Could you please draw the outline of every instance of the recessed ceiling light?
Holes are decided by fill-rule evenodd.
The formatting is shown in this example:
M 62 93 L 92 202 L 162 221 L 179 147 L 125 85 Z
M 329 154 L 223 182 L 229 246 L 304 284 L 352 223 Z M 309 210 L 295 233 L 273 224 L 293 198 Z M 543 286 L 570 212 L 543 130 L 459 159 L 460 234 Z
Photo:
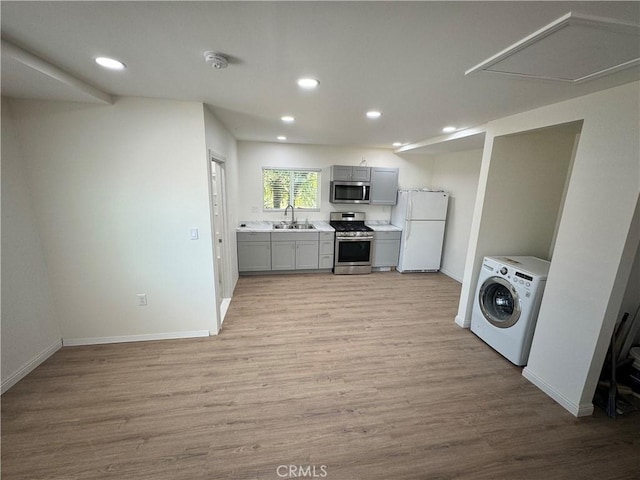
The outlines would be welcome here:
M 122 70 L 126 68 L 125 64 L 118 60 L 112 58 L 104 57 L 95 57 L 95 62 L 102 67 L 114 70 Z
M 281 141 L 285 141 L 287 139 L 286 136 L 278 136 L 277 139 Z
M 293 123 L 295 120 L 296 119 L 292 116 L 288 116 L 282 116 L 281 119 L 283 122 L 288 123 Z
M 392 146 L 397 147 L 399 147 L 403 145 L 402 142 L 394 142 L 392 145 Z
M 381 117 L 382 113 L 378 111 L 372 111 L 374 110 L 366 112 L 366 116 L 371 119 L 376 119 L 380 117 Z
M 452 126 L 447 126 L 442 129 L 442 131 L 445 133 L 451 133 L 456 131 L 457 129 L 456 127 Z
M 307 89 L 311 89 L 315 88 L 319 85 L 319 81 L 315 79 L 311 78 L 301 78 L 297 80 L 298 85 L 302 88 Z

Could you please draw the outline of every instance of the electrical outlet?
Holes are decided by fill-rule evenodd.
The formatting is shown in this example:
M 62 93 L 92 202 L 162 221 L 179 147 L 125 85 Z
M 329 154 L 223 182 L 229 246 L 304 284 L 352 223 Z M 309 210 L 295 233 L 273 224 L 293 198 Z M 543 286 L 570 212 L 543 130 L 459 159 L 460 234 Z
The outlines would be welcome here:
M 147 306 L 147 295 L 145 294 L 137 294 L 138 302 L 138 306 Z

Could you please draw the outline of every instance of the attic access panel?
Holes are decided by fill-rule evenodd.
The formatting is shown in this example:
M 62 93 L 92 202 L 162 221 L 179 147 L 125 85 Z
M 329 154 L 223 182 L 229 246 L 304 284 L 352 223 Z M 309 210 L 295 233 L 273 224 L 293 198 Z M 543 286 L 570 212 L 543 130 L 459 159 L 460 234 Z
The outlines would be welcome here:
M 465 75 L 481 71 L 528 78 L 550 80 L 577 84 L 617 72 L 640 64 L 640 25 L 633 24 L 611 19 L 581 15 L 570 12 L 465 72 Z

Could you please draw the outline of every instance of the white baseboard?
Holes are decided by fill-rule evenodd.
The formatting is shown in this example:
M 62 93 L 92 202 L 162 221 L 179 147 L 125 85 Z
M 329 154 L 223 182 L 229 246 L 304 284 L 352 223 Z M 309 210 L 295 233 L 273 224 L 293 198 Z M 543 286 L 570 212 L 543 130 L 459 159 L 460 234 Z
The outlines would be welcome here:
M 459 283 L 463 283 L 462 280 L 463 279 L 458 277 L 458 276 L 451 272 L 446 269 L 441 268 L 440 271 L 441 272 L 451 278 L 455 280 Z
M 231 298 L 223 298 L 221 303 L 220 310 L 221 320 L 220 324 L 222 325 L 224 321 L 227 312 L 230 306 Z
M 2 381 L 1 388 L 1 393 L 3 394 L 19 381 L 27 375 L 41 364 L 62 347 L 62 338 L 53 343 L 38 354 L 18 370 L 9 376 L 6 380 Z
M 577 417 L 589 416 L 593 414 L 594 407 L 592 403 L 581 405 L 574 403 L 548 383 L 534 373 L 526 366 L 523 370 L 522 375 L 528 380 L 550 397 L 573 415 Z
M 91 345 L 117 343 L 148 341 L 177 339 L 201 337 L 206 337 L 210 335 L 209 330 L 201 330 L 199 331 L 171 332 L 165 333 L 134 335 L 123 336 L 103 337 L 75 338 L 63 338 L 62 342 L 64 346 L 72 346 Z
M 471 324 L 471 323 L 469 320 L 468 322 L 463 318 L 459 316 L 461 315 L 456 315 L 455 319 L 455 323 L 462 328 L 470 328 Z

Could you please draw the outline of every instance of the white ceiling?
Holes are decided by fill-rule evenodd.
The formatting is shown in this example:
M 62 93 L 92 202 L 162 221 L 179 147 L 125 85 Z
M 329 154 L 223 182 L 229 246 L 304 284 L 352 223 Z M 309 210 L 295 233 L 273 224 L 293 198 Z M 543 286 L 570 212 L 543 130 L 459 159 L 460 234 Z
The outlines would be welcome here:
M 206 102 L 237 139 L 275 142 L 278 135 L 287 135 L 287 142 L 392 148 L 392 142 L 418 143 L 441 135 L 443 126 L 476 127 L 493 119 L 640 79 L 638 66 L 579 85 L 499 76 L 487 72 L 465 76 L 465 71 L 571 11 L 640 24 L 640 2 L 189 2 L 1 2 L 2 38 L 111 96 L 141 96 Z M 76 89 L 12 59 L 2 51 L 2 95 L 88 102 L 86 90 Z M 230 57 L 229 68 L 216 71 L 204 63 L 203 51 L 219 51 Z M 101 55 L 119 58 L 129 66 L 124 72 L 104 71 L 91 60 Z M 294 82 L 301 76 L 313 76 L 322 82 L 316 92 L 301 91 Z M 380 109 L 384 115 L 378 120 L 367 120 L 364 114 L 368 109 Z M 632 55 L 640 51 L 640 43 L 632 38 L 626 47 Z M 284 125 L 279 118 L 287 113 L 296 117 L 294 125 Z

